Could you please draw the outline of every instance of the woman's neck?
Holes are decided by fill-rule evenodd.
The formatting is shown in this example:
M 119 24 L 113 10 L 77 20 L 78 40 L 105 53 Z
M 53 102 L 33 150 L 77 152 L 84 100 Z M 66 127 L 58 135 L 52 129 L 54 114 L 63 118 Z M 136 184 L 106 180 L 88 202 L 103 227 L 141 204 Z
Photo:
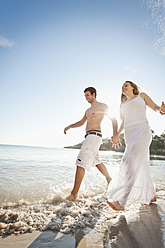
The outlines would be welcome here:
M 127 101 L 129 101 L 135 98 L 137 95 L 135 95 L 132 93 L 133 94 L 126 95 L 127 99 Z

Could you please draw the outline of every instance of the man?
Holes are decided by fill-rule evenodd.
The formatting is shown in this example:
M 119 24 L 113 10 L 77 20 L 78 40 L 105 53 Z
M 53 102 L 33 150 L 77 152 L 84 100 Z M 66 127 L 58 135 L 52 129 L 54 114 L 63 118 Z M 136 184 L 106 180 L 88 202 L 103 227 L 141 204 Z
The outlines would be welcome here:
M 84 90 L 86 100 L 91 104 L 90 108 L 86 110 L 85 114 L 81 120 L 64 128 L 64 132 L 66 135 L 66 131 L 72 128 L 81 127 L 87 120 L 86 128 L 86 132 L 85 139 L 82 146 L 79 154 L 76 161 L 77 168 L 76 170 L 74 186 L 70 195 L 66 199 L 72 201 L 76 199 L 80 186 L 85 174 L 85 170 L 90 170 L 91 166 L 96 166 L 100 172 L 104 175 L 108 183 L 112 180 L 104 164 L 99 161 L 99 157 L 98 152 L 99 152 L 99 148 L 102 142 L 101 123 L 105 114 L 109 117 L 112 122 L 113 128 L 113 143 L 118 144 L 119 141 L 117 137 L 117 122 L 115 118 L 111 118 L 108 114 L 108 107 L 106 104 L 98 102 L 96 99 L 96 89 L 92 87 L 89 87 Z

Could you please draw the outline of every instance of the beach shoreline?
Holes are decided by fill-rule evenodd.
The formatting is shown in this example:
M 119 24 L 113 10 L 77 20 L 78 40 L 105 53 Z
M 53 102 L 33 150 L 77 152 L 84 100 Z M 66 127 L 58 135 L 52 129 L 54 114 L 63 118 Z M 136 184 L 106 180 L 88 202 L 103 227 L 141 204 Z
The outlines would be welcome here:
M 2 151 L 0 182 L 2 188 L 0 196 L 0 247 L 7 248 L 33 248 L 44 247 L 48 248 L 55 247 L 78 247 L 89 248 L 106 247 L 104 248 L 117 247 L 144 247 L 149 248 L 156 243 L 154 247 L 162 248 L 165 236 L 165 215 L 164 217 L 165 206 L 164 201 L 165 197 L 164 168 L 165 164 L 164 160 L 152 160 L 150 168 L 153 181 L 155 185 L 156 193 L 158 201 L 150 206 L 141 206 L 140 203 L 127 204 L 124 212 L 117 212 L 112 210 L 106 202 L 107 199 L 105 190 L 107 186 L 106 181 L 94 167 L 86 175 L 81 186 L 77 200 L 72 203 L 66 200 L 73 186 L 73 177 L 76 168 L 72 165 L 78 151 L 59 149 L 53 149 L 6 146 Z M 114 177 L 119 168 L 122 155 L 121 153 L 100 151 L 100 155 L 101 161 L 105 164 L 111 176 Z
M 49 230 L 41 232 L 42 231 L 35 231 L 31 233 L 20 234 L 16 235 L 12 234 L 4 237 L 0 237 L 0 246 L 4 248 L 39 248 L 43 247 L 47 248 L 60 247 L 67 248 L 71 247 L 82 248 L 113 247 L 113 243 L 117 248 L 127 247 L 160 248 L 164 248 L 165 232 L 165 207 L 162 199 L 158 199 L 157 204 L 154 203 L 148 206 L 141 206 L 138 214 L 136 220 L 132 221 L 128 220 L 127 211 L 122 212 L 118 212 L 117 217 L 105 223 L 99 228 L 95 227 L 92 229 L 87 227 L 83 228 L 78 228 L 75 233 L 66 234 L 58 232 L 49 231 Z

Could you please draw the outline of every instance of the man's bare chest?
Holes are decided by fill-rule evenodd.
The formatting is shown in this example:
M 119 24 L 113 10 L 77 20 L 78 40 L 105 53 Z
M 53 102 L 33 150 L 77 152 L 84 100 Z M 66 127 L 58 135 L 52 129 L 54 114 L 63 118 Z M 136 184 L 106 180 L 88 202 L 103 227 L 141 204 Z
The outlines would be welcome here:
M 101 109 L 94 108 L 96 109 L 89 109 L 87 112 L 87 119 L 89 120 L 92 119 L 90 120 L 98 119 L 102 118 L 104 116 L 103 111 L 99 110 Z

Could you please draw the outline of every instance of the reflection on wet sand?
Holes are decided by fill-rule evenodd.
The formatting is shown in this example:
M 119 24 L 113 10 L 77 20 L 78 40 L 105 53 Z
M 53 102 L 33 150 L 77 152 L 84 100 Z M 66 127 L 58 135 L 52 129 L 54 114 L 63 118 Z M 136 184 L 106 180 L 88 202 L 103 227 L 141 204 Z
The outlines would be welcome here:
M 63 234 L 59 232 L 47 231 L 42 232 L 28 248 L 52 248 L 56 247 L 67 248 L 87 247 L 86 244 L 86 240 L 84 239 L 83 238 L 92 230 L 87 228 L 88 229 L 83 230 L 83 229 L 76 230 L 78 231 L 73 234 Z M 79 243 L 82 241 L 83 241 L 83 245 L 82 243 L 79 247 Z M 95 247 L 94 245 L 93 247 Z
M 109 247 L 116 248 L 121 248 L 125 247 L 130 248 L 141 248 L 139 247 L 146 248 L 163 248 L 163 242 L 161 226 L 162 225 L 160 216 L 158 213 L 157 204 L 153 204 L 149 206 L 142 206 L 140 209 L 139 215 L 139 219 L 136 221 L 128 224 L 124 215 L 121 215 L 117 224 L 113 226 L 111 224 L 105 233 L 103 247 L 108 247 L 108 243 L 112 245 Z

